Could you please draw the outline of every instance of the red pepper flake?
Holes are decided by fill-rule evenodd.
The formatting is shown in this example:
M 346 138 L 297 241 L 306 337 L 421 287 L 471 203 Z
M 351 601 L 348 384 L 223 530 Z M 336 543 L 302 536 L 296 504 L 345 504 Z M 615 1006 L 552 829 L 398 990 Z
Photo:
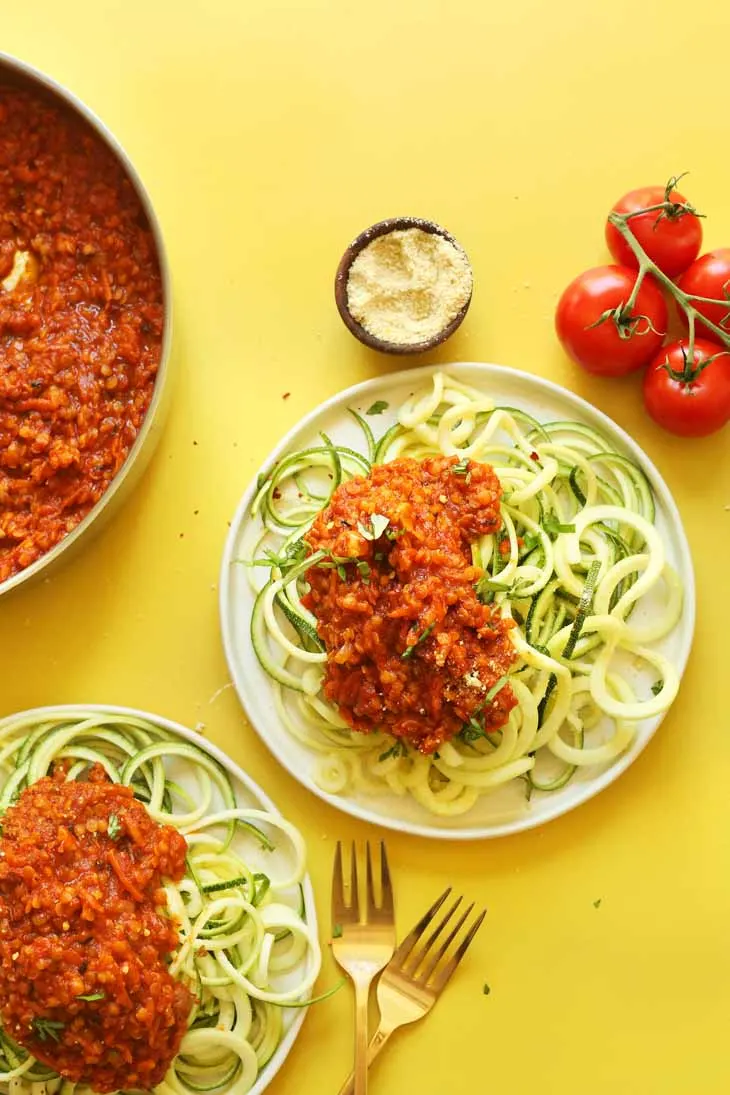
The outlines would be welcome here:
M 536 451 L 532 451 L 530 454 L 530 459 L 536 462 L 539 462 L 540 458 L 538 453 Z

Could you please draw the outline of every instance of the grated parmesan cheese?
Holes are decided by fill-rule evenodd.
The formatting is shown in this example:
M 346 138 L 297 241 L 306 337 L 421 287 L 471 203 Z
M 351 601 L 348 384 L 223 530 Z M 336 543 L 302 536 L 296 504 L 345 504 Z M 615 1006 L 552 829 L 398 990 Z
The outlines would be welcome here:
M 348 308 L 356 321 L 372 335 L 384 341 L 406 345 L 413 345 L 431 340 L 444 330 L 468 302 L 472 289 L 472 272 L 466 255 L 462 249 L 441 235 L 417 228 L 395 230 L 375 238 L 355 258 L 350 268 L 347 285 Z

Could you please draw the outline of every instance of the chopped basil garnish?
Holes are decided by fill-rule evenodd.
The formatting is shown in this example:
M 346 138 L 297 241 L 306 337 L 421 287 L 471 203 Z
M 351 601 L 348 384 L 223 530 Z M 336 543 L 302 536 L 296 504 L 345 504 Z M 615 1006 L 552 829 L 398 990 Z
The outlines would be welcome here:
M 367 561 L 363 560 L 357 560 L 355 564 L 358 571 L 364 584 L 368 585 L 370 582 L 370 577 L 371 569 Z
M 44 1042 L 49 1038 L 57 1042 L 60 1042 L 60 1033 L 65 1027 L 64 1022 L 43 1018 L 45 1017 L 34 1017 L 31 1023 L 32 1030 L 37 1035 L 40 1040 Z
M 407 747 L 401 739 L 397 739 L 391 747 L 386 751 L 379 755 L 379 761 L 383 761 L 392 757 L 399 757 L 407 755 Z
M 358 522 L 357 527 L 358 531 L 365 540 L 374 541 L 381 537 L 389 525 L 389 519 L 381 514 L 373 513 L 370 519 L 370 528 Z

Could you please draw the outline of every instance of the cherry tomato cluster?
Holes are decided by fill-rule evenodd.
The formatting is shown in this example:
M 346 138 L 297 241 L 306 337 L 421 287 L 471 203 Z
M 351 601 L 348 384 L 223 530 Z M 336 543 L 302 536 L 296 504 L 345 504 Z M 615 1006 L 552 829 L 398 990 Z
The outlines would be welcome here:
M 606 223 L 606 241 L 616 264 L 595 267 L 579 275 L 563 292 L 556 311 L 556 332 L 568 355 L 589 372 L 602 376 L 622 376 L 645 367 L 642 396 L 649 415 L 663 428 L 681 436 L 698 437 L 713 433 L 730 421 L 730 247 L 700 255 L 703 225 L 694 207 L 676 190 L 677 178 L 664 187 L 646 187 L 630 191 L 613 206 Z M 679 338 L 669 339 L 670 307 L 672 301 L 680 323 Z

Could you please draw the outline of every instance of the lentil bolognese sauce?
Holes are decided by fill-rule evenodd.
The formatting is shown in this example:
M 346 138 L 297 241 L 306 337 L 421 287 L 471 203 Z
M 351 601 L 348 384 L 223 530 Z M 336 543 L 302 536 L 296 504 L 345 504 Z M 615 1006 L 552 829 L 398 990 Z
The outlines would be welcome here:
M 162 286 L 153 236 L 134 187 L 113 153 L 85 122 L 49 98 L 22 88 L 0 85 L 0 583 L 23 570 L 67 535 L 99 500 L 123 464 L 149 407 L 160 358 L 163 323 Z
M 383 729 L 429 755 L 477 715 L 486 732 L 504 725 L 517 700 L 504 679 L 516 656 L 508 633 L 512 623 L 478 598 L 475 585 L 484 572 L 472 564 L 471 543 L 500 528 L 500 484 L 490 465 L 434 455 L 421 461 L 409 458 L 396 459 L 340 485 L 304 537 L 311 551 L 324 551 L 327 555 L 306 572 L 310 590 L 301 601 L 317 618 L 317 631 L 328 653 L 323 692 L 353 728 L 365 732 Z
M 5 1031 L 35 1056 L 71 1082 L 84 1082 L 100 1093 L 126 1088 L 150 1089 L 162 1080 L 187 1028 L 193 998 L 188 988 L 170 975 L 165 960 L 178 946 L 177 925 L 167 914 L 162 878 L 178 881 L 185 872 L 186 841 L 175 828 L 155 822 L 129 788 L 110 782 L 99 765 L 93 767 L 86 782 L 66 782 L 63 762 L 48 776 L 25 789 L 3 816 L 0 843 L 0 1010 Z

